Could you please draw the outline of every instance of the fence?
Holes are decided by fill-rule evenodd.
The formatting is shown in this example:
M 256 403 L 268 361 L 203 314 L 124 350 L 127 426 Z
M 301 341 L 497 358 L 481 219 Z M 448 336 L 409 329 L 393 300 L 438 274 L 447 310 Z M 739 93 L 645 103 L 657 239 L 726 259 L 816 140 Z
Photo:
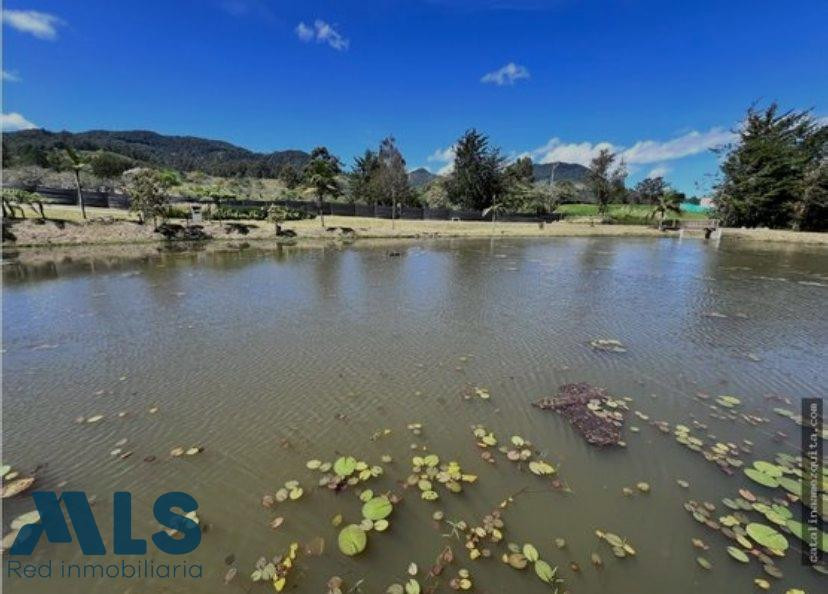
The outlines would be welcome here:
M 394 214 L 394 218 L 409 220 L 439 220 L 490 221 L 490 216 L 484 217 L 481 211 L 440 208 L 401 206 Z M 323 206 L 323 214 L 328 215 L 392 219 L 392 207 L 383 205 L 371 205 L 356 203 L 326 202 Z M 262 201 L 252 200 L 222 200 L 220 205 L 232 208 L 244 208 L 267 207 L 273 204 L 315 215 L 319 212 L 318 205 L 314 202 L 290 200 Z M 83 190 L 84 204 L 89 207 L 127 209 L 129 205 L 129 197 L 124 194 Z M 61 205 L 77 205 L 77 190 L 42 187 L 37 187 L 35 191 L 43 196 L 46 203 Z M 507 222 L 553 222 L 561 219 L 562 215 L 558 213 L 515 213 L 498 213 L 497 220 Z M 171 204 L 178 204 L 203 201 L 180 196 L 171 198 Z

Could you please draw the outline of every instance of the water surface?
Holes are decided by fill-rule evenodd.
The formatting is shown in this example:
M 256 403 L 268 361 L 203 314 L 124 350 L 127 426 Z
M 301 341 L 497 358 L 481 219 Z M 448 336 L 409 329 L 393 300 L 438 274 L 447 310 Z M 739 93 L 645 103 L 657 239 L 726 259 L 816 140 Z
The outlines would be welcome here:
M 186 562 L 203 564 L 204 577 L 194 580 L 5 580 L 13 592 L 266 592 L 246 579 L 258 557 L 282 553 L 291 541 L 323 536 L 327 546 L 322 557 L 303 558 L 288 583 L 297 592 L 323 592 L 328 577 L 339 574 L 351 585 L 363 578 L 362 592 L 380 592 L 403 577 L 410 561 L 428 568 L 445 545 L 450 543 L 480 592 L 546 592 L 532 572 L 513 571 L 496 559 L 467 561 L 460 544 L 429 520 L 437 508 L 453 519 L 478 520 L 506 496 L 528 487 L 506 514 L 506 540 L 533 543 L 550 563 L 559 565 L 571 592 L 752 592 L 760 565 L 741 566 L 726 556 L 727 539 L 696 523 L 681 505 L 689 498 L 717 503 L 743 486 L 762 492 L 739 472 L 732 478 L 631 413 L 627 416 L 626 449 L 598 450 L 589 446 L 560 417 L 529 406 L 567 382 L 589 382 L 632 400 L 631 409 L 670 423 L 704 422 L 717 441 L 756 443 L 744 460 L 772 459 L 776 452 L 798 453 L 799 426 L 771 412 L 785 398 L 825 396 L 828 287 L 828 250 L 815 248 L 647 239 L 574 238 L 547 240 L 442 240 L 430 242 L 234 248 L 116 254 L 98 250 L 8 254 L 3 269 L 3 461 L 25 470 L 40 465 L 38 487 L 76 489 L 97 495 L 95 512 L 107 543 L 111 542 L 112 492 L 126 489 L 134 494 L 134 534 L 147 537 L 158 528 L 149 511 L 157 495 L 175 489 L 197 498 L 200 516 L 210 529 Z M 397 489 L 406 499 L 395 509 L 388 533 L 370 535 L 368 551 L 350 560 L 336 550 L 333 514 L 358 522 L 360 504 L 353 491 L 337 495 L 314 488 L 318 475 L 304 468 L 310 458 L 329 460 L 346 453 L 378 463 L 384 453 L 394 457 L 384 477 L 370 484 L 374 491 Z M 531 440 L 557 467 L 572 494 L 551 491 L 543 482 L 500 457 L 495 467 L 482 462 L 469 427 L 483 422 L 502 439 L 515 434 Z M 480 476 L 464 493 L 429 504 L 398 484 L 410 473 L 411 443 L 422 446 Z M 769 419 L 760 426 L 714 419 L 697 393 L 738 395 L 742 410 Z M 792 552 L 778 563 L 786 575 L 773 591 L 797 587 L 816 593 L 826 584 Z M 302 482 L 306 495 L 267 511 L 259 501 L 291 478 Z M 639 554 L 620 561 L 592 534 L 596 528 L 626 536 Z M 83 561 L 75 546 L 40 543 L 36 560 Z M 629 347 L 624 354 L 597 353 L 587 345 L 594 338 L 615 338 Z M 691 538 L 704 538 L 714 569 L 708 572 L 696 565 Z M 33 506 L 29 497 L 5 501 L 4 524 Z M 171 448 L 201 443 L 206 451 L 190 458 L 169 459 Z M 642 480 L 652 485 L 650 495 L 622 496 L 622 488 Z M 233 554 L 241 577 L 223 586 L 226 556 Z M 109 455 L 123 437 L 133 455 L 124 460 Z M 490 401 L 462 397 L 477 385 L 490 390 Z M 591 551 L 599 551 L 607 565 L 599 573 L 588 564 Z M 106 415 L 99 424 L 76 424 L 76 416 Z M 267 523 L 278 514 L 286 523 L 274 532 Z M 419 438 L 405 428 L 416 421 L 424 426 Z M 371 441 L 373 433 L 388 428 L 392 434 Z M 571 560 L 582 565 L 581 575 L 568 570 Z M 555 537 L 566 538 L 567 548 L 556 550 Z M 679 477 L 691 483 L 688 491 L 675 484 Z

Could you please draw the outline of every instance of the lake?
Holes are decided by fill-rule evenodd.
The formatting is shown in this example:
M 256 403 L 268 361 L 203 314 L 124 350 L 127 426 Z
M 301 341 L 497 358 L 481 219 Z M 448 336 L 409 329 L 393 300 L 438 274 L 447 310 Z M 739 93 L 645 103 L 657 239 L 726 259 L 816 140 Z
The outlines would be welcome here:
M 196 498 L 203 535 L 198 549 L 175 560 L 149 545 L 149 560 L 202 565 L 201 578 L 4 579 L 9 592 L 267 592 L 273 587 L 249 581 L 258 557 L 283 554 L 291 542 L 326 542 L 322 555 L 299 554 L 285 591 L 325 593 L 327 580 L 336 574 L 363 592 L 384 592 L 391 583 L 405 583 L 410 562 L 419 564 L 419 583 L 447 544 L 456 558 L 441 576 L 443 584 L 467 567 L 476 592 L 549 592 L 530 567 L 519 572 L 499 560 L 508 542 L 532 544 L 559 573 L 571 593 L 753 592 L 755 577 L 769 580 L 773 590 L 824 591 L 827 579 L 800 562 L 799 541 L 780 528 L 792 545 L 784 558 L 774 558 L 783 579 L 767 576 L 756 558 L 745 565 L 727 556 L 727 536 L 697 521 L 683 506 L 689 500 L 713 503 L 712 520 L 734 513 L 721 502 L 745 488 L 761 498 L 784 500 L 784 490 L 760 486 L 732 465 L 732 477 L 675 439 L 674 426 L 684 424 L 709 447 L 730 443 L 743 465 L 799 453 L 800 426 L 774 408 L 798 414 L 800 398 L 824 396 L 828 380 L 828 249 L 799 246 L 658 239 L 573 238 L 549 240 L 448 240 L 283 246 L 261 244 L 167 251 L 149 247 L 6 253 L 3 269 L 3 462 L 25 474 L 36 468 L 39 489 L 83 491 L 96 497 L 93 509 L 106 544 L 112 543 L 112 492 L 132 492 L 134 537 L 148 538 L 159 529 L 151 508 L 161 493 L 182 490 Z M 581 382 L 601 387 L 618 400 L 629 398 L 621 448 L 592 447 L 557 413 L 533 408 L 530 403 L 556 394 L 560 385 Z M 364 553 L 347 558 L 336 547 L 342 525 L 361 521 L 359 490 L 400 494 L 385 531 L 370 531 Z M 433 453 L 479 478 L 456 495 L 440 485 L 438 501 L 423 501 L 417 486 L 405 488 L 414 457 Z M 519 493 L 503 512 L 503 542 L 491 545 L 492 558 L 471 560 L 449 524 L 432 520 L 435 510 L 475 526 L 505 498 Z M 495 464 L 484 461 L 471 429 L 481 423 L 504 445 L 515 435 L 532 442 L 535 456 L 555 466 L 564 490 L 493 449 Z M 323 473 L 305 468 L 309 459 L 330 462 L 347 455 L 383 467 L 383 475 L 339 492 L 316 486 Z M 122 557 L 84 558 L 76 544 L 49 544 L 43 539 L 31 561 L 119 563 Z M 264 508 L 261 500 L 291 480 L 300 481 L 303 496 Z M 12 519 L 34 508 L 30 496 L 4 499 L 4 535 Z M 637 554 L 618 559 L 596 530 L 620 535 Z M 589 346 L 596 339 L 618 339 L 627 351 L 613 353 Z M 203 446 L 197 455 L 172 457 L 171 449 Z M 739 398 L 732 409 L 716 402 L 723 394 Z M 602 556 L 603 569 L 590 565 L 593 551 Z M 758 511 L 748 511 L 751 522 L 768 523 Z M 700 555 L 713 565 L 708 571 L 696 562 Z M 268 525 L 279 515 L 285 522 L 275 530 Z M 224 585 L 230 565 L 239 575 Z M 702 539 L 710 550 L 693 547 L 693 539 Z M 653 423 L 670 423 L 666 434 Z

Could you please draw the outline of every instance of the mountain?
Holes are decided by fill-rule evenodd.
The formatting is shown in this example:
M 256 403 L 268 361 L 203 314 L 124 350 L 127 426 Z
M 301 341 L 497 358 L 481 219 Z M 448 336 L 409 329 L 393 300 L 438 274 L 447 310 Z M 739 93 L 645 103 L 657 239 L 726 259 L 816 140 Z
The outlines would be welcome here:
M 580 164 L 560 162 L 553 162 L 542 164 L 533 164 L 533 177 L 535 182 L 548 182 L 571 181 L 574 183 L 585 183 L 590 170 L 586 167 Z
M 430 182 L 438 177 L 438 176 L 432 173 L 426 169 L 421 167 L 408 173 L 409 182 L 413 187 L 418 188 L 426 185 Z
M 75 133 L 65 131 L 53 132 L 42 130 L 25 130 L 3 134 L 4 164 L 46 164 L 49 152 L 53 149 L 69 146 L 79 150 L 90 151 L 104 150 L 125 156 L 137 162 L 186 171 L 198 170 L 213 175 L 223 176 L 246 175 L 257 177 L 276 177 L 281 167 L 288 164 L 300 169 L 308 159 L 308 154 L 299 150 L 289 150 L 261 153 L 250 151 L 227 142 L 190 136 L 171 136 L 143 130 L 125 131 L 109 131 L 97 130 Z

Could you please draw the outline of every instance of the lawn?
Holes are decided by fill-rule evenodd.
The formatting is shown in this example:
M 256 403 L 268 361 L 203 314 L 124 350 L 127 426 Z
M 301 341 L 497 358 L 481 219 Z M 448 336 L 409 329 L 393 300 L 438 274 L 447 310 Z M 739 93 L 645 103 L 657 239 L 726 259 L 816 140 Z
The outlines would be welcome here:
M 620 223 L 637 224 L 648 222 L 646 219 L 651 211 L 652 207 L 648 205 L 636 205 L 610 204 L 609 209 L 610 217 Z M 559 206 L 556 212 L 563 214 L 566 218 L 581 217 L 598 217 L 598 205 L 579 203 L 577 204 L 566 204 Z M 702 220 L 711 218 L 711 214 L 684 211 L 677 217 L 672 214 L 668 214 L 667 218 L 672 219 L 676 218 L 684 220 Z

